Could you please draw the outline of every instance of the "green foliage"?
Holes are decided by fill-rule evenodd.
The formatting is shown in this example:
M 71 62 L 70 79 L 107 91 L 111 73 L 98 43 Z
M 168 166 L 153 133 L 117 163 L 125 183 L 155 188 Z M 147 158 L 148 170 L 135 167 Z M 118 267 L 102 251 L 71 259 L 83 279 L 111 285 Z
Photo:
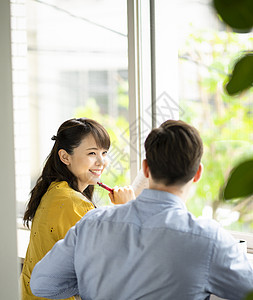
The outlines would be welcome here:
M 226 89 L 229 95 L 235 95 L 247 89 L 252 86 L 253 82 L 253 52 L 244 56 L 236 63 L 234 67 L 233 72 L 226 86 Z
M 253 194 L 253 160 L 248 160 L 250 161 L 245 161 L 237 166 L 237 167 L 233 169 L 227 182 L 224 191 L 224 197 L 225 199 L 229 199 L 245 197 L 249 196 Z
M 240 32 L 249 32 L 251 29 L 253 25 L 253 4 L 252 0 L 214 0 L 213 2 L 214 6 L 218 13 L 226 24 L 227 24 L 234 29 Z
M 250 32 L 252 28 L 253 24 L 253 0 L 213 0 L 214 7 L 225 23 L 232 27 L 235 31 L 243 33 Z M 250 53 L 241 57 L 239 61 L 236 63 L 232 72 L 232 75 L 225 79 L 225 84 L 226 90 L 229 95 L 236 95 L 251 87 L 253 82 L 253 64 L 252 49 Z
M 184 57 L 182 64 L 189 64 L 193 61 L 197 61 L 196 73 L 198 81 L 197 89 L 201 98 L 192 100 L 180 99 L 180 106 L 184 108 L 184 115 L 180 118 L 190 123 L 199 128 L 204 144 L 204 155 L 202 161 L 204 165 L 204 173 L 202 178 L 196 187 L 196 191 L 188 203 L 188 208 L 196 215 L 201 215 L 208 204 L 212 209 L 213 213 L 213 217 L 220 221 L 223 221 L 219 214 L 219 209 L 227 209 L 232 212 L 236 212 L 240 213 L 238 221 L 230 221 L 231 225 L 234 230 L 239 229 L 242 223 L 245 230 L 249 230 L 249 227 L 253 227 L 252 217 L 248 218 L 252 210 L 248 201 L 244 207 L 238 207 L 236 203 L 227 204 L 219 200 L 220 189 L 227 177 L 230 169 L 237 163 L 251 156 L 253 150 L 251 144 L 253 123 L 252 114 L 253 113 L 251 100 L 246 93 L 237 98 L 233 98 L 222 91 L 222 83 L 226 78 L 230 60 L 238 57 L 238 51 L 245 46 L 247 42 L 240 38 L 237 34 L 229 32 L 207 32 L 203 30 L 198 31 L 194 27 L 179 57 Z
M 253 23 L 253 4 L 252 0 L 244 0 L 240 1 L 234 0 L 212 0 L 215 8 L 226 24 L 230 26 L 234 29 L 239 29 L 239 32 L 248 32 L 252 29 Z M 224 193 L 225 198 L 232 199 L 239 197 L 241 201 L 240 206 L 246 203 L 251 205 L 252 201 L 251 197 L 244 199 L 248 196 L 253 196 L 252 181 L 253 176 L 252 173 L 252 157 L 249 161 L 246 160 L 242 162 L 232 171 L 230 176 L 225 184 Z M 236 96 L 245 90 L 251 88 L 253 81 L 253 52 L 252 50 L 240 58 L 235 65 L 231 76 L 224 81 L 227 82 L 226 87 L 228 94 Z M 252 293 L 245 299 L 253 299 L 253 295 Z M 247 206 L 240 210 L 245 212 L 247 210 Z M 248 41 L 252 41 L 251 37 Z M 251 224 L 251 228 L 253 228 L 252 223 Z

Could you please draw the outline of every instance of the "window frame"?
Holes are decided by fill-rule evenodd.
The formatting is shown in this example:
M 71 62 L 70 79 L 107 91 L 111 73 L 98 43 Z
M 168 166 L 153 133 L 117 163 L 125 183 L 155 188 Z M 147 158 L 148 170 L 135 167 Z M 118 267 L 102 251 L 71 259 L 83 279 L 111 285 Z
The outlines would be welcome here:
M 8 0 L 0 1 L 0 33 L 1 43 L 0 47 L 1 51 L 0 62 L 0 67 L 1 71 L 0 76 L 0 95 L 1 107 L 0 116 L 1 122 L 0 133 L 3 146 L 1 149 L 1 178 L 0 182 L 1 190 L 1 207 L 2 213 L 0 222 L 1 232 L 1 242 L 2 246 L 0 251 L 1 255 L 1 266 L 4 273 L 2 277 L 0 286 L 1 290 L 1 297 L 4 299 L 18 299 L 19 292 L 18 283 L 17 245 L 16 214 L 15 180 L 15 167 L 14 144 L 13 100 L 12 67 L 11 40 L 11 7 L 12 3 Z

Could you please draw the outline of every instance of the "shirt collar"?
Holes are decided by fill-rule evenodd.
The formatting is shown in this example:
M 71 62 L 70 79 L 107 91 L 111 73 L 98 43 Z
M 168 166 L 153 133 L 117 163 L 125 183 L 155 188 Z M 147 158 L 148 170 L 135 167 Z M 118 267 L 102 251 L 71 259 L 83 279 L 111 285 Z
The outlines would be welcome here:
M 183 200 L 179 197 L 171 193 L 159 190 L 149 189 L 144 189 L 140 195 L 135 199 L 138 200 L 143 200 L 151 203 L 162 204 L 170 206 L 177 207 L 184 209 L 187 209 L 185 204 Z

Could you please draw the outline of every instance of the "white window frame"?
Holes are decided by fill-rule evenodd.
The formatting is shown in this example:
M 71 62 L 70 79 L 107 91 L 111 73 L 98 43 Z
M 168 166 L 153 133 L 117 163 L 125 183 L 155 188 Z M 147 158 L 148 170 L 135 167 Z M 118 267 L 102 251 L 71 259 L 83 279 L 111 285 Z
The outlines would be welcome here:
M 146 29 L 150 27 L 150 5 L 149 1 L 133 0 L 127 0 L 128 24 L 128 55 L 129 101 L 129 117 L 130 139 L 130 162 L 131 182 L 133 181 L 141 167 L 142 160 L 144 159 L 144 140 L 152 128 L 154 121 L 153 122 L 152 97 L 152 87 L 151 46 L 150 32 Z M 150 113 L 147 113 L 147 109 Z

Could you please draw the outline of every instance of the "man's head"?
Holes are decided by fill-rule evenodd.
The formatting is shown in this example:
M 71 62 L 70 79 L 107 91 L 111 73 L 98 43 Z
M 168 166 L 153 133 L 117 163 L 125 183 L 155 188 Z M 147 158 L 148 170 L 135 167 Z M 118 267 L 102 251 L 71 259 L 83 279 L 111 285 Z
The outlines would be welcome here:
M 163 184 L 167 186 L 172 185 L 182 185 L 193 179 L 198 170 L 203 152 L 203 143 L 197 130 L 193 127 L 182 121 L 168 120 L 162 124 L 159 128 L 153 129 L 148 136 L 145 142 L 146 158 L 150 173 L 154 182 Z

